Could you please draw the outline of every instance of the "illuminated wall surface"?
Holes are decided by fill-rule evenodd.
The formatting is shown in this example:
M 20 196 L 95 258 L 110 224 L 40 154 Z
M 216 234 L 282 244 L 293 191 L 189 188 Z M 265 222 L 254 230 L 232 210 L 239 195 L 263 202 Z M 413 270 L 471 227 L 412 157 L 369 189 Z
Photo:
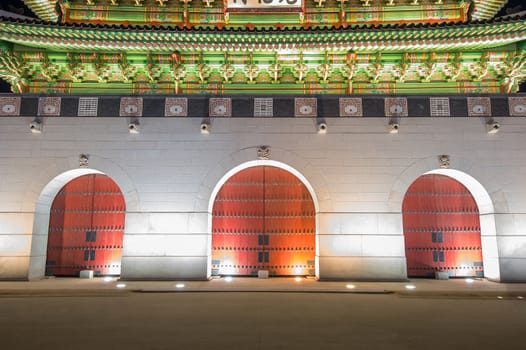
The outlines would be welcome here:
M 403 223 L 408 273 L 408 277 L 433 277 L 435 272 L 440 271 L 448 272 L 452 276 L 483 276 L 483 270 L 480 225 L 479 213 L 477 205 L 471 194 L 461 183 L 454 179 L 443 175 L 423 175 L 408 188 L 403 204 Z
M 222 187 L 215 199 L 213 210 L 212 237 L 212 275 L 257 275 L 257 270 L 268 270 L 271 275 L 315 275 L 315 211 L 312 199 L 304 184 L 296 177 L 287 171 L 279 168 L 266 166 L 258 166 L 243 170 L 231 177 Z
M 125 215 L 121 277 L 125 279 L 207 279 L 213 274 L 252 275 L 259 267 L 288 266 L 274 274 L 311 274 L 309 260 L 315 260 L 315 275 L 321 279 L 402 280 L 413 274 L 411 253 L 416 252 L 425 254 L 424 265 L 434 268 L 425 272 L 454 270 L 482 262 L 484 277 L 506 281 L 526 281 L 526 206 L 524 134 L 526 130 L 526 117 L 497 117 L 502 126 L 497 133 L 487 133 L 483 117 L 400 117 L 398 134 L 390 134 L 388 117 L 327 117 L 327 133 L 318 134 L 314 118 L 213 118 L 208 135 L 200 132 L 201 117 L 142 117 L 138 135 L 128 132 L 129 117 L 46 117 L 40 134 L 30 132 L 31 116 L 0 117 L 0 136 L 3 162 L 0 167 L 0 279 L 41 278 L 49 261 L 48 242 L 55 247 L 56 210 L 51 205 L 63 187 L 71 180 L 89 171 L 105 173 L 120 187 L 126 203 L 126 213 L 118 213 L 121 221 Z M 259 175 L 252 175 L 254 180 L 240 181 L 244 169 L 256 170 L 255 165 L 273 165 L 294 174 L 308 189 L 313 201 L 297 201 L 306 188 L 296 192 L 287 184 L 276 199 L 261 197 L 263 192 L 270 194 L 273 187 Z M 440 193 L 454 193 L 447 200 L 412 204 L 415 180 L 429 171 L 460 180 L 476 200 L 467 202 L 467 191 L 454 182 L 421 186 Z M 77 240 L 63 245 L 80 248 L 74 265 L 85 266 L 92 263 L 84 261 L 85 246 L 98 246 L 105 227 L 124 224 L 83 222 L 72 212 Z M 448 254 L 456 251 L 479 254 L 478 231 L 480 238 L 483 259 L 473 258 L 467 263 L 456 258 L 451 262 Z M 258 145 L 270 145 L 270 161 L 258 160 Z M 307 253 L 308 248 L 309 257 L 297 264 L 285 254 Z M 79 167 L 79 154 L 90 154 L 87 168 Z M 86 242 L 86 231 L 97 231 L 96 242 Z M 449 155 L 449 169 L 440 169 L 443 154 Z M 276 236 L 289 239 L 272 251 Z M 413 246 L 404 239 L 424 232 Z M 101 210 L 111 210 L 109 206 L 95 207 L 95 219 Z M 267 261 L 259 262 L 260 253 L 269 252 Z M 239 185 L 235 182 L 255 182 L 254 186 Z M 88 205 L 74 209 L 93 212 Z M 469 237 L 468 241 L 456 242 L 459 237 Z M 278 200 L 291 200 L 277 207 Z M 272 253 L 277 253 L 279 262 L 274 262 Z M 315 223 L 315 245 L 311 237 Z M 308 267 L 296 272 L 296 265 Z M 259 199 L 254 203 L 242 198 Z M 241 266 L 257 266 L 237 270 Z
M 0 75 L 18 95 L 0 96 L 0 279 L 42 278 L 44 274 L 75 275 L 83 268 L 101 274 L 121 274 L 122 279 L 207 279 L 214 275 L 253 275 L 263 268 L 274 275 L 313 275 L 322 279 L 404 280 L 408 276 L 430 276 L 436 271 L 447 271 L 453 276 L 479 276 L 506 281 L 526 281 L 526 204 L 524 135 L 526 131 L 525 95 L 511 95 L 526 78 L 526 16 L 494 17 L 506 0 L 283 0 L 23 0 L 41 19 L 0 17 Z M 448 169 L 454 179 L 426 175 L 411 185 L 420 175 Z M 256 150 L 268 144 L 269 158 L 263 162 Z M 225 174 L 243 168 L 224 183 Z
M 66 184 L 58 194 L 52 204 L 49 225 L 46 271 L 46 275 L 65 276 L 77 276 L 81 270 L 93 270 L 96 275 L 111 275 L 120 274 L 125 212 L 125 205 L 123 197 L 116 183 L 105 175 L 93 174 L 79 177 Z

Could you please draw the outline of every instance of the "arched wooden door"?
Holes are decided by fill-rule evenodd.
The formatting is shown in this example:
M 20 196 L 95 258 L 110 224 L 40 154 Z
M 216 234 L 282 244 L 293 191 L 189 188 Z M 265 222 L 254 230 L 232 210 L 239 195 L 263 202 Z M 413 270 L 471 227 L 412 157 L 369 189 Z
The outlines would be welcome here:
M 473 197 L 466 187 L 456 180 L 448 176 L 433 174 L 420 176 L 409 188 L 403 202 L 403 221 L 408 277 L 432 277 L 436 271 L 446 271 L 451 276 L 483 276 L 483 268 L 479 212 L 478 207 Z
M 280 168 L 271 166 L 257 166 L 242 170 L 234 175 L 222 186 L 215 199 L 212 216 L 212 275 L 256 275 L 258 270 L 268 270 L 271 275 L 315 275 L 315 209 L 313 200 L 306 186 L 295 176 L 289 172 Z
M 80 270 L 94 270 L 95 275 L 120 275 L 125 214 L 125 202 L 122 194 L 115 182 L 106 175 L 98 174 L 91 174 L 78 177 L 65 185 L 56 196 L 52 204 L 50 217 L 46 266 L 46 275 L 65 276 L 78 276 Z

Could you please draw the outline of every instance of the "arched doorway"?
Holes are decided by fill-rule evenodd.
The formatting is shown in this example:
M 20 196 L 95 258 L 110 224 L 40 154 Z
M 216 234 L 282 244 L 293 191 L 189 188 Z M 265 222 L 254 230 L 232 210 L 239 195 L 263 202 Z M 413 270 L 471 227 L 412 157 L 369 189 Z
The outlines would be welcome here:
M 471 193 L 462 183 L 451 177 L 438 174 L 425 174 L 418 178 L 408 189 L 404 198 L 402 207 L 405 245 L 408 273 L 408 277 L 432 277 L 436 271 L 448 272 L 451 277 L 472 276 L 484 276 L 483 265 L 479 208 Z
M 246 168 L 234 174 L 222 185 L 215 198 L 212 210 L 212 275 L 256 275 L 259 270 L 268 270 L 270 274 L 275 276 L 300 275 L 315 275 L 316 231 L 315 217 L 316 213 L 313 199 L 305 184 L 291 172 L 275 166 L 260 165 Z
M 57 194 L 51 206 L 49 223 L 46 266 L 46 275 L 65 276 L 77 276 L 81 270 L 93 270 L 96 275 L 120 275 L 125 214 L 125 201 L 120 189 L 112 179 L 102 174 L 88 174 L 76 178 L 67 183 Z

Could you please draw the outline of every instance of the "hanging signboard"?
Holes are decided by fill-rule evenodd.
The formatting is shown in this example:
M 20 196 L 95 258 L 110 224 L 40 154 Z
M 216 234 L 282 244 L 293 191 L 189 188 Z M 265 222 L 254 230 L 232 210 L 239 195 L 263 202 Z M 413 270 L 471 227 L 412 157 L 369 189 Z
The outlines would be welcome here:
M 302 8 L 302 0 L 227 0 L 228 6 L 226 6 L 230 9 L 262 9 L 285 8 Z

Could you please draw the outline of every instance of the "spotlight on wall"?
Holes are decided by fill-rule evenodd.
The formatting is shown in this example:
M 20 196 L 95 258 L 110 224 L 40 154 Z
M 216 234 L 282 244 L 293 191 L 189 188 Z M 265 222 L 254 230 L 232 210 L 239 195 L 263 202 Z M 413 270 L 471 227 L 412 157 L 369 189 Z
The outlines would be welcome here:
M 43 128 L 43 123 L 41 119 L 35 118 L 34 120 L 29 123 L 29 127 L 32 133 L 39 134 L 41 133 Z
M 209 120 L 204 120 L 201 122 L 200 129 L 201 133 L 204 134 L 210 134 L 211 127 L 210 122 Z
M 326 134 L 327 132 L 328 127 L 326 122 L 323 120 L 318 120 L 317 123 L 317 133 L 320 134 Z
M 133 120 L 132 119 L 128 125 L 128 130 L 130 134 L 138 134 L 140 130 L 139 131 L 140 125 L 140 124 L 138 120 L 136 119 Z
M 486 122 L 486 129 L 488 134 L 493 134 L 497 133 L 500 129 L 500 123 L 497 122 L 492 119 Z
M 399 131 L 400 126 L 398 122 L 395 120 L 391 120 L 388 125 L 388 130 L 390 134 L 397 134 Z

